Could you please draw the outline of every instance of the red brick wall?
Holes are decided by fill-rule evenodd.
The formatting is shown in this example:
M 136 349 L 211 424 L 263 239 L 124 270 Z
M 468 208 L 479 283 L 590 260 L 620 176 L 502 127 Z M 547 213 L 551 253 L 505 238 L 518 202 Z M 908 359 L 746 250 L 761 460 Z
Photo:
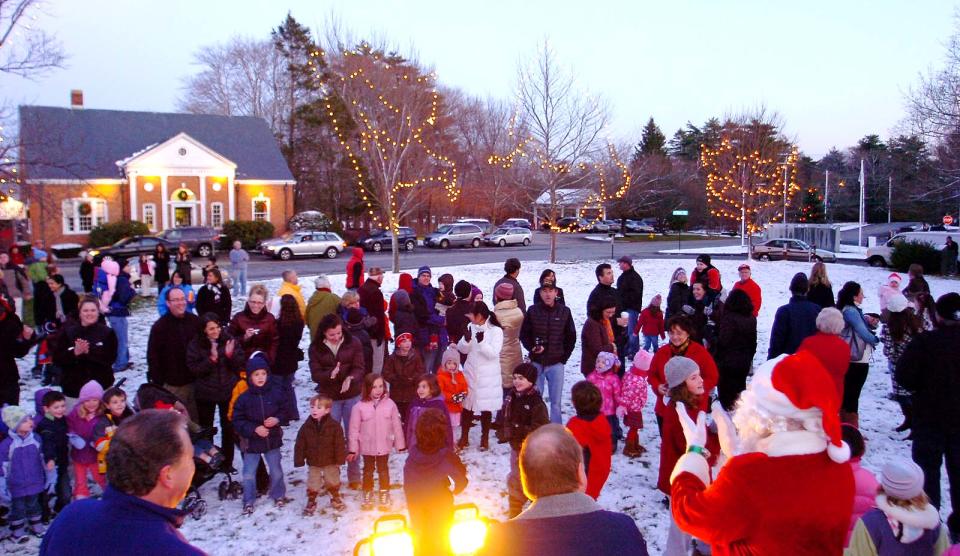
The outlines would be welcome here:
M 288 185 L 245 183 L 237 184 L 236 204 L 236 220 L 251 220 L 253 216 L 252 211 L 252 199 L 256 197 L 261 193 L 270 200 L 270 219 L 278 233 L 286 231 L 287 222 L 294 215 L 293 202 L 293 187 Z

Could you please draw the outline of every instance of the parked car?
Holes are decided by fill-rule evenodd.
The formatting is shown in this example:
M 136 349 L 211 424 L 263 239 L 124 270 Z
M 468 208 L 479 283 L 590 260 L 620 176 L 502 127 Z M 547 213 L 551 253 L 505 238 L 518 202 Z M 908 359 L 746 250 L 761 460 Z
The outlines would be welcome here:
M 652 224 L 645 220 L 627 220 L 625 224 L 626 228 L 626 232 L 650 234 L 657 232 L 655 222 Z
M 447 248 L 455 246 L 466 246 L 479 247 L 483 239 L 483 230 L 477 224 L 464 223 L 442 224 L 438 229 L 425 237 L 424 242 L 424 246 L 431 247 Z
M 614 220 L 606 219 L 601 221 L 608 226 L 608 231 L 619 232 L 621 231 L 621 224 L 619 220 Z
M 168 251 L 175 252 L 178 246 L 177 243 L 168 240 L 153 236 L 130 236 L 119 240 L 112 245 L 94 248 L 88 251 L 90 255 L 96 258 L 109 257 L 115 260 L 128 259 L 144 254 L 152 255 L 158 244 L 163 244 Z
M 556 224 L 559 228 L 575 232 L 585 231 L 589 226 L 587 221 L 578 217 L 564 217 L 557 220 Z
M 532 241 L 532 233 L 529 229 L 521 227 L 501 227 L 484 237 L 484 243 L 488 245 L 496 245 L 502 247 L 509 245 L 521 245 L 528 246 Z
M 203 257 L 208 257 L 213 254 L 220 239 L 220 235 L 215 228 L 202 226 L 190 226 L 167 229 L 155 235 L 177 245 L 181 243 L 185 243 L 193 255 Z
M 391 249 L 393 238 L 393 232 L 385 230 L 376 230 L 366 237 L 359 240 L 358 245 L 364 249 L 376 252 L 380 252 L 384 249 Z M 399 227 L 398 242 L 399 247 L 408 251 L 413 251 L 417 243 L 417 238 L 416 233 L 411 227 Z
M 764 241 L 753 246 L 753 258 L 760 260 L 789 260 L 809 262 L 836 262 L 837 258 L 835 253 L 827 250 L 813 248 L 801 240 L 785 238 L 778 238 Z
M 286 234 L 279 238 L 272 239 L 261 242 L 258 248 L 262 255 L 283 260 L 288 260 L 296 256 L 325 256 L 331 259 L 335 258 L 345 249 L 346 244 L 340 236 L 334 232 L 320 231 L 298 231 Z
M 869 265 L 878 267 L 890 265 L 892 249 L 896 243 L 908 241 L 917 242 L 925 242 L 939 249 L 943 249 L 947 236 L 956 237 L 958 236 L 957 232 L 941 231 L 924 232 L 920 231 L 909 231 L 911 232 L 899 233 L 887 241 L 883 243 L 867 249 L 866 259 Z
M 532 225 L 528 219 L 524 218 L 511 218 L 504 221 L 500 226 L 500 228 L 509 228 L 516 227 L 525 228 L 529 230 L 532 229 Z
M 606 233 L 611 231 L 610 226 L 603 220 L 587 220 L 587 231 L 597 233 Z

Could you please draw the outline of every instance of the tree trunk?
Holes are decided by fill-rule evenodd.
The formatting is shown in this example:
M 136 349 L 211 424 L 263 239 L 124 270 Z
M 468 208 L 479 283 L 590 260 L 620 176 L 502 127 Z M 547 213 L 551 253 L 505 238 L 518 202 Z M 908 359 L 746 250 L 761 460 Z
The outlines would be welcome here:
M 552 265 L 556 263 L 556 253 L 557 233 L 555 229 L 551 225 L 550 232 L 550 248 L 549 261 Z
M 397 273 L 400 271 L 400 262 L 399 251 L 398 236 L 396 232 L 394 232 L 392 240 L 392 272 Z

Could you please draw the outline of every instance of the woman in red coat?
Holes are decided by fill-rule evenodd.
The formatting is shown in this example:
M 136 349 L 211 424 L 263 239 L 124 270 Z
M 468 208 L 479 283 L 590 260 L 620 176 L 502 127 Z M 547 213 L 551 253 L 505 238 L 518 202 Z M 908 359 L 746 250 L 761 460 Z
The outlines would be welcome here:
M 667 361 L 676 356 L 684 356 L 693 360 L 699 368 L 704 384 L 704 389 L 707 394 L 700 401 L 702 411 L 707 411 L 709 394 L 717 385 L 719 378 L 717 366 L 709 352 L 700 344 L 690 339 L 693 328 L 691 321 L 685 316 L 678 315 L 671 318 L 667 324 L 669 343 L 658 350 L 654 356 L 650 369 L 649 381 L 657 397 L 655 409 L 658 425 L 662 428 L 664 417 L 669 410 L 664 404 L 663 398 L 668 390 L 666 377 L 664 369 Z

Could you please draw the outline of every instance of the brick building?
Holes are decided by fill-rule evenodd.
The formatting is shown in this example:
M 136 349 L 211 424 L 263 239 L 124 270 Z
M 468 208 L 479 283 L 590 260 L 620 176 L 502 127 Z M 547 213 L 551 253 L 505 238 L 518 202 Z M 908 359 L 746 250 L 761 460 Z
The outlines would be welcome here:
M 199 225 L 220 228 L 227 220 L 268 220 L 281 232 L 294 212 L 294 189 L 295 181 L 266 122 L 260 118 L 83 109 L 81 99 L 70 108 L 20 106 L 20 158 L 24 200 L 28 203 L 31 235 L 50 244 L 67 242 L 86 244 L 89 230 L 100 223 L 133 220 L 143 221 L 153 233 L 177 226 Z

